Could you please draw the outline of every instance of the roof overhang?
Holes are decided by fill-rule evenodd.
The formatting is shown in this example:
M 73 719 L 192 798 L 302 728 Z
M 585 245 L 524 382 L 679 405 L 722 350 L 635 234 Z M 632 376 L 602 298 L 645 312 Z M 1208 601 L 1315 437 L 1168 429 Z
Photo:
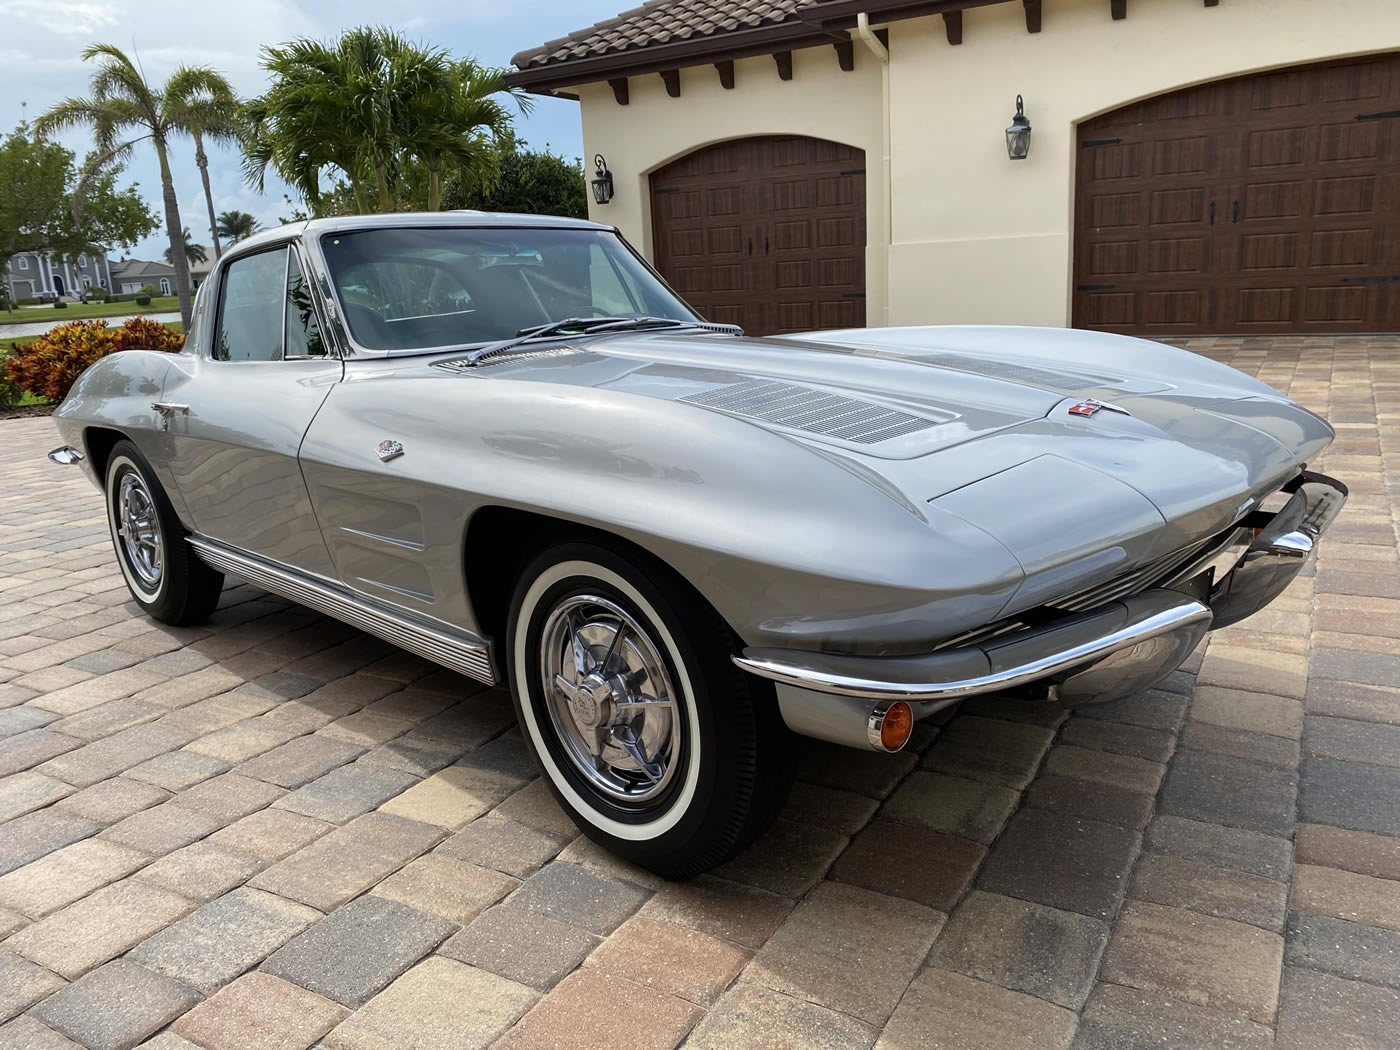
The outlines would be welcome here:
M 510 86 L 541 94 L 562 94 L 554 89 L 636 75 L 660 72 L 808 47 L 825 46 L 849 40 L 848 33 L 839 29 L 827 30 L 800 20 L 678 41 L 529 67 L 508 73 L 505 79 Z

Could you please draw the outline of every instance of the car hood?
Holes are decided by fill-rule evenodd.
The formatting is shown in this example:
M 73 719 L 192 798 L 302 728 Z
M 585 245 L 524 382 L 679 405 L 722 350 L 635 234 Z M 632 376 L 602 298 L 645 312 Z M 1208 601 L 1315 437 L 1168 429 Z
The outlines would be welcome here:
M 518 352 L 468 370 L 479 378 L 567 385 L 592 404 L 642 397 L 723 415 L 790 441 L 861 477 L 915 513 L 952 513 L 995 538 L 1018 559 L 1027 577 L 1023 600 L 1089 575 L 1104 578 L 1224 530 L 1292 475 L 1333 437 L 1328 424 L 1252 378 L 1197 355 L 1157 343 L 1071 330 L 975 327 L 855 330 L 785 338 L 740 338 L 718 333 L 662 332 L 616 334 Z M 1109 406 L 1085 416 L 1070 409 L 1091 398 Z

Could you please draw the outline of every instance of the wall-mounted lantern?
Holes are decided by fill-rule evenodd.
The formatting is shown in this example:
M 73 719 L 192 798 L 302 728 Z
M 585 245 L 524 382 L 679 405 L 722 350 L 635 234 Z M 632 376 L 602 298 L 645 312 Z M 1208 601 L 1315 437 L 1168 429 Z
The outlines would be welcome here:
M 1011 124 L 1005 131 L 1008 155 L 1011 160 L 1023 160 L 1029 155 L 1032 127 L 1029 119 L 1025 116 L 1022 95 L 1016 96 L 1016 111 Z
M 601 153 L 594 156 L 595 176 L 591 181 L 591 188 L 595 202 L 599 205 L 606 205 L 613 197 L 614 193 L 612 172 L 607 167 L 605 158 Z

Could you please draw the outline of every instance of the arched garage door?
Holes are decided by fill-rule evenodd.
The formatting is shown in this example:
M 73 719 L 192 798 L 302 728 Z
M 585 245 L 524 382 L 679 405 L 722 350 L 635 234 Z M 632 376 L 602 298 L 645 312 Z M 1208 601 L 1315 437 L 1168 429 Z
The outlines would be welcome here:
M 1324 333 L 1400 331 L 1400 54 L 1339 63 L 1299 67 L 1208 84 L 1142 102 L 1080 125 L 1077 163 L 1074 322 L 1079 327 L 1162 336 L 1216 333 Z
M 823 140 L 785 135 L 734 140 L 700 149 L 652 173 L 651 182 L 655 264 L 672 286 L 708 320 L 741 325 L 750 335 L 865 325 L 865 176 L 863 151 Z

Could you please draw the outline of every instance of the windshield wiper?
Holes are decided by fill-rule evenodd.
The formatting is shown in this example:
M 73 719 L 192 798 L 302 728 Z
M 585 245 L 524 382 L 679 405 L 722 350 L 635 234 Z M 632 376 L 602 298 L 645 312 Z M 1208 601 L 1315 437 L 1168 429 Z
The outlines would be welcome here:
M 742 335 L 742 330 L 738 326 L 714 324 L 643 315 L 629 316 L 576 317 L 520 329 L 514 337 L 488 344 L 469 352 L 464 359 L 467 366 L 475 365 L 485 359 L 508 351 L 518 346 L 537 340 L 555 337 L 577 329 L 580 336 L 606 330 L 642 330 L 654 328 L 699 328 Z

